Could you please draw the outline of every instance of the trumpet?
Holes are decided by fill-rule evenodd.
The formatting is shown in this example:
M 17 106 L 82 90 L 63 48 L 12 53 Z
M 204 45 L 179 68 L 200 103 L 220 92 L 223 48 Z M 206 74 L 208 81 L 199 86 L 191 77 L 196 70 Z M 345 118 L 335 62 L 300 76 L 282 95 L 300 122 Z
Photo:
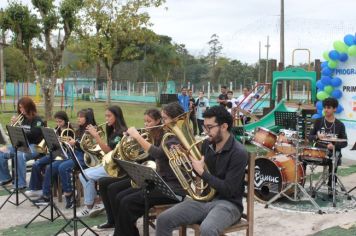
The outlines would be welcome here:
M 10 125 L 13 126 L 21 126 L 24 120 L 24 116 L 23 113 L 20 113 L 16 118 L 14 123 Z

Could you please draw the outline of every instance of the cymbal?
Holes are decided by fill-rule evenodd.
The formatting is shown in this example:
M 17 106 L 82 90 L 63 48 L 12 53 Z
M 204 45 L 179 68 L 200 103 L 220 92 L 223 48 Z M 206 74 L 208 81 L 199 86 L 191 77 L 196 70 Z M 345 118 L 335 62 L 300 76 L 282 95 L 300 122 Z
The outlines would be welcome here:
M 321 141 L 334 142 L 346 142 L 347 140 L 348 139 L 334 138 L 326 138 L 328 137 L 320 139 Z

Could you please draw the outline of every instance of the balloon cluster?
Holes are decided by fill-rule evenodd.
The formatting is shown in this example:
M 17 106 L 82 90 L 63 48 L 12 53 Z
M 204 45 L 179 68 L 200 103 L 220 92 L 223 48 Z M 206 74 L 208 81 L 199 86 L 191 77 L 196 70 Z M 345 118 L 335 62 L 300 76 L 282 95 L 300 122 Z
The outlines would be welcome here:
M 316 103 L 317 113 L 311 117 L 315 119 L 323 116 L 323 110 L 322 101 L 329 97 L 332 97 L 339 100 L 342 96 L 342 91 L 337 87 L 340 87 L 342 83 L 341 79 L 333 75 L 336 67 L 338 66 L 339 62 L 346 62 L 350 56 L 356 56 L 356 36 L 349 34 L 345 36 L 343 41 L 335 41 L 333 44 L 333 50 L 323 52 L 323 58 L 327 61 L 321 62 L 321 72 L 322 76 L 320 80 L 318 80 L 316 84 L 317 88 L 317 99 L 320 100 Z M 339 104 L 336 110 L 337 114 L 342 112 L 345 109 Z

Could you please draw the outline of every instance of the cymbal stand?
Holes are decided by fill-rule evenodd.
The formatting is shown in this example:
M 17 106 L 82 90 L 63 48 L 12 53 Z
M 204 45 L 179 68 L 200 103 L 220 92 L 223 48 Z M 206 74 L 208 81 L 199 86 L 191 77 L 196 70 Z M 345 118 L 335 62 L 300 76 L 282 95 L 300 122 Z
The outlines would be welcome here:
M 285 197 L 292 201 L 300 201 L 301 199 L 299 195 L 298 197 L 298 192 L 302 193 L 303 196 L 307 198 L 307 200 L 311 202 L 314 207 L 316 208 L 318 213 L 321 214 L 323 213 L 320 207 L 314 200 L 307 192 L 302 185 L 299 184 L 298 178 L 298 174 L 299 154 L 299 148 L 300 150 L 299 143 L 299 124 L 298 113 L 296 119 L 297 126 L 296 124 L 296 129 L 298 136 L 296 147 L 297 152 L 294 158 L 295 160 L 295 176 L 294 181 L 288 184 L 286 188 L 276 195 L 266 203 L 265 208 L 268 208 L 268 206 L 280 198 L 284 196 Z M 294 188 L 294 193 L 293 197 L 291 197 L 286 194 L 289 189 L 292 189 L 290 188 Z

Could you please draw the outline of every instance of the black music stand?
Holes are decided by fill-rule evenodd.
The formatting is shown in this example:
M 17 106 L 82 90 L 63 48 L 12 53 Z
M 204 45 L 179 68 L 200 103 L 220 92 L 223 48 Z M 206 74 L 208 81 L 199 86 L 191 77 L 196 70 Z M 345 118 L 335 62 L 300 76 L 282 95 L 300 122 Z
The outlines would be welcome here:
M 352 188 L 346 193 L 349 193 L 355 190 L 356 188 L 356 186 Z M 351 149 L 349 150 L 356 150 L 356 141 L 355 143 Z
M 170 198 L 177 201 L 182 201 L 183 197 L 175 194 L 173 191 L 164 181 L 158 174 L 156 171 L 149 167 L 138 164 L 131 162 L 120 160 L 114 160 L 119 164 L 121 168 L 123 168 L 133 181 L 142 189 L 144 197 L 145 207 L 143 225 L 143 236 L 149 236 L 149 194 L 154 191 L 158 191 Z
M 52 222 L 61 216 L 67 221 L 68 221 L 66 217 L 64 215 L 59 209 L 53 201 L 53 190 L 52 165 L 54 157 L 61 156 L 65 158 L 67 158 L 67 154 L 66 153 L 63 149 L 61 142 L 59 142 L 58 137 L 54 129 L 49 128 L 41 127 L 41 130 L 45 141 L 48 148 L 48 151 L 50 155 L 50 167 L 49 172 L 50 170 L 50 199 L 49 204 L 46 205 L 39 213 L 35 215 L 25 227 L 26 229 L 37 217 L 41 217 L 48 220 Z M 41 214 L 49 207 L 50 207 L 50 218 L 47 217 Z M 58 216 L 54 217 L 54 215 L 54 209 Z
M 14 158 L 12 158 L 12 173 L 16 175 L 14 179 L 15 183 L 15 188 L 11 191 L 7 189 L 7 188 L 3 186 L 10 194 L 3 204 L 1 205 L 0 209 L 8 202 L 16 206 L 20 205 L 27 200 L 28 200 L 33 203 L 31 199 L 22 191 L 19 191 L 18 184 L 18 151 L 24 152 L 25 153 L 29 153 L 31 152 L 28 141 L 25 134 L 25 133 L 23 129 L 24 128 L 7 125 L 6 128 L 7 128 L 10 140 L 15 151 Z M 19 193 L 21 193 L 25 198 L 23 201 L 19 202 Z M 15 194 L 16 198 L 16 202 L 13 202 L 9 199 Z
M 88 230 L 96 236 L 98 236 L 98 234 L 93 230 L 76 215 L 76 205 L 75 188 L 76 184 L 75 171 L 78 170 L 80 171 L 83 177 L 87 182 L 89 180 L 88 179 L 85 174 L 84 171 L 79 162 L 72 147 L 68 143 L 64 143 L 67 149 L 69 154 L 69 158 L 70 158 L 74 161 L 74 166 L 72 170 L 72 183 L 73 209 L 73 218 L 68 221 L 59 231 L 54 234 L 55 236 L 60 234 L 62 231 L 68 235 L 71 235 L 65 230 L 69 224 L 72 228 L 73 227 L 74 235 L 77 236 L 78 234 L 78 222 L 85 226 L 85 231 L 80 235 L 84 235 L 87 230 Z M 72 227 L 71 223 L 74 223 Z

